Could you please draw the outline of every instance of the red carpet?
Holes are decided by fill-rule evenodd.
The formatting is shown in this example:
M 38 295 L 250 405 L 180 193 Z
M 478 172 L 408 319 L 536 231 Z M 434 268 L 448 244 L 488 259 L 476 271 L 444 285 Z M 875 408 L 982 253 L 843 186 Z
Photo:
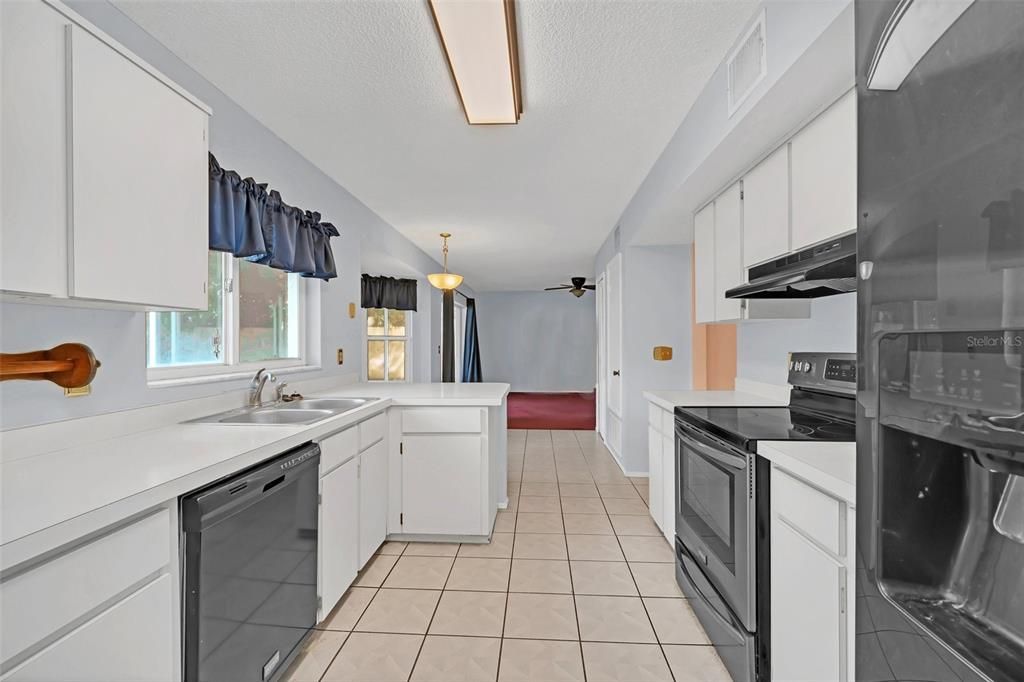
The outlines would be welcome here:
M 513 429 L 591 430 L 595 429 L 596 409 L 596 392 L 592 391 L 588 393 L 543 393 L 511 392 L 508 396 L 508 428 Z

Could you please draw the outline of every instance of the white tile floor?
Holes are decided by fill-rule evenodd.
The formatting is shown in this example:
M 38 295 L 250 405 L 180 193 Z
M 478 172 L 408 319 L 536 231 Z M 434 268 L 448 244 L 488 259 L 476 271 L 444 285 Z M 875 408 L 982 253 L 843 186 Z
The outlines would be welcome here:
M 713 681 L 730 679 L 675 582 L 672 550 L 647 515 L 647 479 L 626 479 L 594 432 L 509 430 L 509 509 L 499 513 L 490 545 L 386 543 L 363 571 L 335 610 L 313 635 L 285 678 L 288 682 L 328 682 L 589 681 Z

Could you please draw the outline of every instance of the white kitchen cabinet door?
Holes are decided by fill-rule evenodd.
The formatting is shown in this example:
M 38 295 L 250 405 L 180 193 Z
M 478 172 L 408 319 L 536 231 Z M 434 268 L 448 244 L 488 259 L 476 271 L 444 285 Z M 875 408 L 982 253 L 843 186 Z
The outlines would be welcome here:
M 320 512 L 318 538 L 318 576 L 320 603 L 319 621 L 329 614 L 356 577 L 359 567 L 359 492 L 358 459 L 351 459 L 320 479 Z
M 715 319 L 719 321 L 728 321 L 740 319 L 742 311 L 740 300 L 725 298 L 725 292 L 729 289 L 744 283 L 746 279 L 742 261 L 742 220 L 743 216 L 742 185 L 738 181 L 716 198 L 714 227 L 715 241 L 714 275 Z
M 207 303 L 208 204 L 207 112 L 157 77 L 81 27 L 70 27 L 71 247 L 69 293 L 71 297 L 121 302 L 157 308 L 206 309 Z
M 2 678 L 6 682 L 52 682 L 56 680 L 73 680 L 84 682 L 164 682 L 175 678 L 177 652 L 174 646 L 175 612 L 177 607 L 171 574 L 164 574 L 72 631 Z
M 663 492 L 664 488 L 663 481 L 663 471 L 662 434 L 653 427 L 649 425 L 648 432 L 649 466 L 649 498 L 648 502 L 649 512 L 658 527 L 664 532 L 665 526 Z
M 43 2 L 0 2 L 0 140 L 0 180 L 0 290 L 60 297 L 67 295 L 67 187 L 66 70 L 65 40 L 70 21 Z
M 364 566 L 384 541 L 387 534 L 388 492 L 388 467 L 386 441 L 381 440 L 359 455 L 359 567 Z
M 662 452 L 663 456 L 662 475 L 662 502 L 664 506 L 663 517 L 665 521 L 663 532 L 670 545 L 674 546 L 676 515 L 676 508 L 675 503 L 677 474 L 676 473 L 674 429 L 672 433 L 666 433 L 662 435 Z
M 743 264 L 744 268 L 781 256 L 789 250 L 789 154 L 788 145 L 783 145 L 743 177 Z
M 845 612 L 846 567 L 779 517 L 773 516 L 771 528 L 771 666 L 773 679 L 787 682 L 831 680 L 846 680 L 846 639 L 847 617 Z
M 852 90 L 795 135 L 791 144 L 792 194 L 792 248 L 796 250 L 856 229 L 857 219 L 857 147 L 856 92 Z
M 402 532 L 408 534 L 448 534 L 487 535 L 491 530 L 485 525 L 483 510 L 483 496 L 489 485 L 483 474 L 482 460 L 486 455 L 481 437 L 476 434 L 435 434 L 431 435 L 404 435 L 402 445 Z
M 715 321 L 715 207 L 713 202 L 694 215 L 694 225 L 695 319 L 697 323 L 709 323 Z

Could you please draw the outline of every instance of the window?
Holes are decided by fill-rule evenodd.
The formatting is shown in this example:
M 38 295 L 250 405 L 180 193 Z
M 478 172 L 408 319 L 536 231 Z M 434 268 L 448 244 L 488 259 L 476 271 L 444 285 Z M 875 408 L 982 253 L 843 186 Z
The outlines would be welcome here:
M 408 347 L 411 333 L 411 315 L 406 311 L 387 309 L 371 308 L 366 311 L 367 360 L 366 373 L 367 381 L 407 381 L 410 374 Z
M 147 363 L 152 380 L 255 371 L 260 365 L 276 368 L 304 365 L 303 323 L 304 283 L 300 276 L 235 258 L 228 254 L 210 251 L 209 256 L 208 293 L 209 308 L 205 311 L 185 312 L 153 312 L 148 314 L 147 341 Z

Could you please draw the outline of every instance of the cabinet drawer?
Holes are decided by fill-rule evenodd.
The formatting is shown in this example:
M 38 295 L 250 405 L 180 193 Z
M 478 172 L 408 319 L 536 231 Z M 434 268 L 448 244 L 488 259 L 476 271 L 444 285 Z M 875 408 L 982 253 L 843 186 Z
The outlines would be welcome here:
M 357 455 L 359 451 L 359 428 L 354 426 L 330 436 L 319 442 L 321 450 L 320 471 L 320 476 L 324 476 L 341 464 Z
M 172 578 L 165 574 L 51 645 L 3 678 L 7 682 L 38 682 L 72 679 L 83 682 L 164 682 L 175 677 L 174 629 L 175 625 Z
M 169 565 L 171 558 L 172 529 L 169 509 L 162 508 L 151 515 L 62 554 L 0 583 L 0 639 L 4 644 L 3 654 L 5 659 L 22 651 L 99 607 Z
M 843 556 L 845 547 L 844 528 L 845 521 L 844 506 L 842 502 L 788 475 L 777 468 L 773 468 L 771 474 L 771 503 L 773 511 L 837 556 Z
M 402 411 L 402 433 L 478 433 L 482 431 L 482 410 L 478 408 L 410 408 Z
M 387 428 L 387 415 L 382 413 L 367 420 L 362 422 L 358 425 L 359 433 L 359 451 L 365 450 L 377 442 L 383 439 Z

